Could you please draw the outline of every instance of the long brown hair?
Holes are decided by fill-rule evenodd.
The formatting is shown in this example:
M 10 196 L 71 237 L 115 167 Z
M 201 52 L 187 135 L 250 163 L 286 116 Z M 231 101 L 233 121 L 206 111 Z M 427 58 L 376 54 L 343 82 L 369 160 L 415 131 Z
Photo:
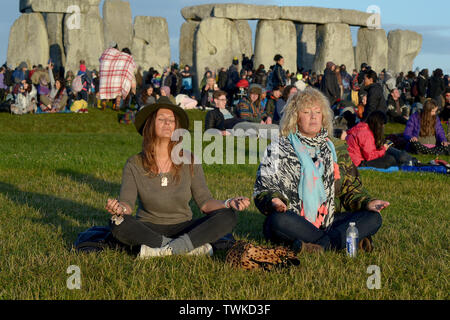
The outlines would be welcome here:
M 427 99 L 424 104 L 423 110 L 421 111 L 420 118 L 420 137 L 424 137 L 433 136 L 435 135 L 436 113 L 433 117 L 431 113 L 433 109 L 437 108 L 437 104 L 435 100 L 433 99 Z
M 155 125 L 156 121 L 156 117 L 157 111 L 155 111 L 147 120 L 144 126 L 143 131 L 143 137 L 142 150 L 140 154 L 144 170 L 148 176 L 153 177 L 157 176 L 159 172 L 159 169 L 156 162 L 156 153 L 155 148 L 157 140 Z M 176 183 L 180 182 L 180 174 L 183 164 L 181 163 L 177 165 L 172 162 L 172 167 L 170 172 L 173 176 Z M 170 141 L 168 147 L 168 153 L 170 157 L 174 148 L 177 144 L 182 143 L 182 137 L 180 137 L 179 141 Z M 180 128 L 180 122 L 178 118 L 174 112 L 176 124 L 175 130 Z M 191 157 L 191 175 L 193 175 L 193 157 Z M 183 149 L 180 154 L 181 158 L 183 155 Z
M 367 123 L 374 136 L 376 148 L 380 150 L 385 141 L 384 134 L 384 125 L 386 122 L 386 116 L 383 112 L 379 111 L 374 111 L 369 115 L 367 119 Z

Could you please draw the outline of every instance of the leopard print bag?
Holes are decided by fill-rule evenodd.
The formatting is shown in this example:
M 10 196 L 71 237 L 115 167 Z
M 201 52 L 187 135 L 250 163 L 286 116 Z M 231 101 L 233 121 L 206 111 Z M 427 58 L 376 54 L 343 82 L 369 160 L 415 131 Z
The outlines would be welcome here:
M 292 265 L 298 266 L 300 262 L 293 251 L 284 247 L 268 248 L 260 246 L 256 246 L 248 242 L 243 241 L 239 241 L 228 251 L 226 258 L 226 262 L 232 266 L 238 268 L 242 268 L 246 270 L 262 269 L 267 271 L 271 270 L 275 267 L 288 267 Z

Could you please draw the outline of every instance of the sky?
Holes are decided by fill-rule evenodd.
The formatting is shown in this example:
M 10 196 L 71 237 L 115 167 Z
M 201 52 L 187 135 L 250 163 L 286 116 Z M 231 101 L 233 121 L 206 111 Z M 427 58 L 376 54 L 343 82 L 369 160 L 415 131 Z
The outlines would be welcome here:
M 413 67 L 433 69 L 442 68 L 446 74 L 450 74 L 450 1 L 421 0 L 338 0 L 241 0 L 221 1 L 217 0 L 216 3 L 241 3 L 286 6 L 312 6 L 332 8 L 352 9 L 366 11 L 369 6 L 375 5 L 379 7 L 381 12 L 382 28 L 388 32 L 395 29 L 402 29 L 415 31 L 423 35 L 423 43 L 421 52 L 415 60 Z M 184 21 L 181 12 L 182 7 L 209 3 L 213 1 L 197 0 L 130 0 L 133 18 L 138 15 L 163 17 L 167 19 L 169 27 L 169 33 L 171 48 L 171 61 L 178 62 L 179 56 L 178 48 L 180 28 Z M 0 65 L 6 60 L 9 35 L 9 30 L 16 19 L 20 16 L 19 7 L 19 0 L 2 0 L 0 14 Z M 352 28 L 352 34 L 354 43 L 356 46 L 357 28 Z M 249 21 L 254 32 L 256 27 L 256 21 Z M 103 5 L 104 0 L 100 4 L 100 13 Z

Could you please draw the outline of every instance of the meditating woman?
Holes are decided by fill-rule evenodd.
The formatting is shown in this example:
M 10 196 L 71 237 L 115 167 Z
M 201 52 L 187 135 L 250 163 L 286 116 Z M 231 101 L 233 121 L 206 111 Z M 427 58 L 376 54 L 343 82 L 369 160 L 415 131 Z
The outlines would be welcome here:
M 211 244 L 232 231 L 237 222 L 237 216 L 234 210 L 243 210 L 249 206 L 249 199 L 244 197 L 230 198 L 224 202 L 213 199 L 206 183 L 201 164 L 193 164 L 192 157 L 185 151 L 176 152 L 178 142 L 170 140 L 176 129 L 188 129 L 189 121 L 186 112 L 178 106 L 171 103 L 167 97 L 161 97 L 156 103 L 145 107 L 136 114 L 135 127 L 143 137 L 142 152 L 129 158 L 123 170 L 122 182 L 119 200 L 109 199 L 105 208 L 113 215 L 111 226 L 114 237 L 121 242 L 130 246 L 140 246 L 140 258 L 182 254 L 212 254 Z M 194 221 L 189 203 L 192 197 L 205 216 Z M 139 205 L 135 219 L 132 215 L 137 197 Z
M 362 185 L 358 171 L 351 161 L 343 141 L 337 140 L 332 142 L 328 136 L 332 131 L 332 113 L 328 100 L 319 90 L 309 87 L 292 97 L 286 106 L 280 126 L 281 137 L 278 142 L 273 143 L 268 147 L 267 152 L 259 167 L 254 188 L 254 200 L 257 207 L 267 217 L 264 223 L 263 232 L 266 238 L 271 241 L 291 246 L 294 251 L 301 252 L 321 251 L 332 249 L 340 250 L 346 246 L 346 230 L 350 222 L 355 222 L 361 240 L 359 244 L 362 250 L 371 251 L 373 247 L 371 238 L 379 229 L 382 221 L 380 211 L 389 206 L 388 202 L 371 197 Z

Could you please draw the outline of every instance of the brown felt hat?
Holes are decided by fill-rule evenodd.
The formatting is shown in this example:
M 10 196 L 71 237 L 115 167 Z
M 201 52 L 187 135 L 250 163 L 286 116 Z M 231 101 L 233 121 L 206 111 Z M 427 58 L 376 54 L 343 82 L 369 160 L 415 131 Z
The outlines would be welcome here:
M 172 110 L 179 121 L 181 128 L 188 130 L 189 128 L 189 119 L 187 114 L 184 109 L 183 109 L 178 105 L 173 104 L 167 97 L 163 96 L 155 102 L 157 103 L 148 105 L 142 108 L 136 115 L 134 124 L 135 124 L 136 129 L 140 135 L 142 135 L 143 129 L 146 122 L 149 117 L 155 112 L 162 108 Z

